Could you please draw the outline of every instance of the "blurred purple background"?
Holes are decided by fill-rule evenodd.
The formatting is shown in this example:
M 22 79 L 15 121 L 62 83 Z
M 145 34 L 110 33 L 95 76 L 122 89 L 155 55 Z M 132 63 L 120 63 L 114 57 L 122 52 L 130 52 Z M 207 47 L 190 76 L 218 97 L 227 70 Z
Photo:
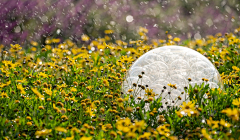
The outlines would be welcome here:
M 28 41 L 41 41 L 48 36 L 58 37 L 64 39 L 69 38 L 76 41 L 80 40 L 82 33 L 86 34 L 93 38 L 104 37 L 104 30 L 109 29 L 115 30 L 114 37 L 121 39 L 136 39 L 137 35 L 137 29 L 141 26 L 146 28 L 149 30 L 148 35 L 151 39 L 159 38 L 165 38 L 165 31 L 167 31 L 174 36 L 180 37 L 184 39 L 191 37 L 192 38 L 198 39 L 207 35 L 213 35 L 219 32 L 224 33 L 231 32 L 240 25 L 239 16 L 240 1 L 216 0 L 212 1 L 208 0 L 195 1 L 191 0 L 78 0 L 9 0 L 0 0 L 0 44 L 8 45 L 14 43 L 24 44 Z

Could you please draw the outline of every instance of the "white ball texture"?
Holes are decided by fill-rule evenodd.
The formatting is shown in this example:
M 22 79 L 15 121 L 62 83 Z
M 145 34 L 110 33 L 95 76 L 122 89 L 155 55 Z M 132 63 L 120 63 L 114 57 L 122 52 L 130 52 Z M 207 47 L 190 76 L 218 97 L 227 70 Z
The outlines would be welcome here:
M 160 94 L 162 97 L 162 102 L 164 107 L 166 107 L 165 102 L 167 102 L 170 106 L 182 104 L 183 101 L 187 101 L 186 98 L 189 97 L 185 94 L 184 87 L 189 87 L 189 84 L 193 85 L 197 84 L 199 85 L 203 83 L 202 78 L 205 78 L 209 80 L 208 82 L 211 88 L 218 88 L 221 84 L 221 78 L 217 70 L 211 62 L 204 56 L 196 51 L 186 47 L 178 46 L 173 46 L 165 46 L 154 49 L 146 53 L 133 63 L 129 70 L 125 81 L 123 85 L 123 88 L 127 93 L 128 89 L 135 89 L 132 93 L 137 101 L 136 97 L 140 97 L 143 99 L 147 99 L 145 91 L 133 86 L 133 82 L 134 84 L 145 86 L 145 88 L 153 89 L 154 94 L 159 94 L 154 98 L 159 98 Z M 169 83 L 176 84 L 177 89 L 171 88 L 168 85 Z M 144 71 L 143 77 L 139 79 L 139 74 L 141 76 Z M 189 83 L 188 78 L 192 78 Z M 182 100 L 177 99 L 180 96 Z M 171 91 L 171 95 L 167 93 Z M 163 89 L 165 85 L 166 89 Z M 162 90 L 164 91 L 162 94 Z M 184 94 L 180 93 L 184 92 Z

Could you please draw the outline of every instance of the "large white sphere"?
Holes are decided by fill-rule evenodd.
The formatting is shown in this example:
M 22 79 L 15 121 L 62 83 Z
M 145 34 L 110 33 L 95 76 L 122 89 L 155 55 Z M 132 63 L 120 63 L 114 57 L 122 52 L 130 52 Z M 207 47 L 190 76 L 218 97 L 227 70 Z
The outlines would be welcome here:
M 134 95 L 137 102 L 137 97 L 141 97 L 143 99 L 147 99 L 145 91 L 133 86 L 133 82 L 134 83 L 145 86 L 145 88 L 153 89 L 153 93 L 154 92 L 159 95 L 154 97 L 158 99 L 161 93 L 164 108 L 168 105 L 172 106 L 175 105 L 180 105 L 184 101 L 186 101 L 187 95 L 184 91 L 184 87 L 188 87 L 190 83 L 192 85 L 198 84 L 199 85 L 203 83 L 202 78 L 205 78 L 209 80 L 208 82 L 211 88 L 218 88 L 221 84 L 221 78 L 217 70 L 211 62 L 204 56 L 196 51 L 186 47 L 178 46 L 165 46 L 154 49 L 148 52 L 143 55 L 136 61 L 133 64 L 129 70 L 126 79 L 124 83 L 123 88 L 126 92 L 130 89 L 134 89 L 133 94 L 137 92 L 136 90 L 140 91 L 138 95 Z M 170 83 L 175 85 L 176 83 L 177 89 L 171 88 L 167 85 Z M 144 72 L 143 77 L 139 79 L 139 75 L 142 75 L 142 72 Z M 181 100 L 178 99 L 179 95 L 183 99 Z M 188 78 L 192 78 L 189 83 Z M 169 102 L 166 106 L 165 102 Z M 163 89 L 165 85 L 166 89 Z M 167 94 L 170 92 L 171 90 L 171 94 Z M 162 90 L 164 91 L 162 94 Z M 184 94 L 180 93 L 184 92 Z

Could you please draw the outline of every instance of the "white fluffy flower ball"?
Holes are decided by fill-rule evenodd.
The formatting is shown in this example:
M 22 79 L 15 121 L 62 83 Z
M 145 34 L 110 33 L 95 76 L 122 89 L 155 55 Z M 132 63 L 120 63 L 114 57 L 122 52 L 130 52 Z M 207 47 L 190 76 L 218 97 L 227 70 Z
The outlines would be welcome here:
M 182 104 L 182 102 L 187 100 L 188 96 L 185 92 L 184 88 L 189 86 L 189 84 L 193 85 L 197 84 L 199 85 L 205 82 L 209 84 L 211 88 L 218 88 L 221 84 L 221 78 L 217 70 L 211 62 L 204 56 L 196 51 L 186 47 L 178 46 L 172 45 L 174 46 L 165 46 L 154 49 L 142 55 L 139 59 L 135 61 L 129 70 L 125 81 L 123 85 L 123 89 L 127 92 L 130 88 L 134 90 L 131 94 L 133 94 L 137 102 L 137 97 L 141 97 L 143 99 L 147 99 L 146 91 L 142 90 L 140 86 L 144 86 L 147 89 L 153 89 L 153 91 L 156 95 L 155 98 L 159 98 L 161 95 L 164 107 L 166 107 L 165 102 L 168 102 L 169 106 Z M 176 86 L 176 88 L 170 87 L 170 83 Z M 208 80 L 205 81 L 201 80 L 204 78 Z M 142 75 L 142 78 L 139 78 L 139 75 Z M 191 80 L 190 82 L 189 77 Z

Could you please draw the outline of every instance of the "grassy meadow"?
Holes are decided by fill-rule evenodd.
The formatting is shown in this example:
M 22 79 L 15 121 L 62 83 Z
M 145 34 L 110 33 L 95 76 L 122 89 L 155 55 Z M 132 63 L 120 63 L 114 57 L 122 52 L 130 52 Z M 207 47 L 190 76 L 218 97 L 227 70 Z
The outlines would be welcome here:
M 105 37 L 94 39 L 86 35 L 81 35 L 81 43 L 77 44 L 68 39 L 64 40 L 48 37 L 42 45 L 37 39 L 25 45 L 13 44 L 0 46 L 1 51 L 0 72 L 0 139 L 37 139 L 41 140 L 53 139 L 72 140 L 76 139 L 85 140 L 98 139 L 96 140 L 109 139 L 135 139 L 139 140 L 152 139 L 168 139 L 172 140 L 183 139 L 205 139 L 209 140 L 216 139 L 238 139 L 240 136 L 240 122 L 239 118 L 240 112 L 239 108 L 240 106 L 240 80 L 239 76 L 240 72 L 240 60 L 239 56 L 240 50 L 240 39 L 239 35 L 240 28 L 236 29 L 231 33 L 210 35 L 197 40 L 180 40 L 180 38 L 175 37 L 166 32 L 165 38 L 156 40 L 152 40 L 147 36 L 148 30 L 144 28 L 140 28 L 137 32 L 139 35 L 139 40 L 134 40 L 127 42 L 120 40 L 115 40 L 113 30 L 104 30 Z M 223 86 L 221 89 L 211 89 L 208 84 L 199 86 L 190 86 L 186 89 L 190 102 L 184 102 L 182 106 L 170 107 L 166 110 L 162 109 L 161 98 L 155 100 L 153 91 L 143 85 L 135 83 L 136 89 L 145 90 L 147 99 L 137 98 L 141 102 L 135 103 L 135 97 L 131 93 L 134 89 L 123 91 L 122 86 L 131 65 L 135 60 L 148 51 L 166 45 L 177 45 L 189 47 L 197 51 L 207 57 L 216 67 L 221 75 Z M 141 109 L 147 104 L 150 108 L 148 111 Z M 173 86 L 169 83 L 170 88 L 178 88 Z M 208 79 L 202 79 L 207 83 Z M 203 98 L 204 94 L 208 98 Z

